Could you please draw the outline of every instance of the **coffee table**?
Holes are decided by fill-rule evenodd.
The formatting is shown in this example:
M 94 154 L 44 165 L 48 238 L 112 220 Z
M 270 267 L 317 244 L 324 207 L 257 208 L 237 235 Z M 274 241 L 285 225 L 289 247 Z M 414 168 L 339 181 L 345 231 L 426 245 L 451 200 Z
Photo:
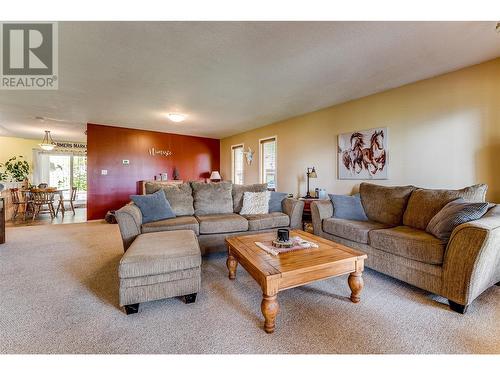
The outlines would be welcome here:
M 352 302 L 356 303 L 360 301 L 360 296 L 363 285 L 362 273 L 367 255 L 359 251 L 300 230 L 292 230 L 289 236 L 298 236 L 318 244 L 319 248 L 304 249 L 280 254 L 276 256 L 271 255 L 257 246 L 254 242 L 261 242 L 270 241 L 276 238 L 276 231 L 272 232 L 232 237 L 226 239 L 228 250 L 227 266 L 229 271 L 229 279 L 235 280 L 237 265 L 240 264 L 249 273 L 262 289 L 263 295 L 261 310 L 265 320 L 264 329 L 266 333 L 273 333 L 275 329 L 275 322 L 279 309 L 277 297 L 278 292 L 320 280 L 349 273 L 348 284 L 352 292 L 350 298 Z

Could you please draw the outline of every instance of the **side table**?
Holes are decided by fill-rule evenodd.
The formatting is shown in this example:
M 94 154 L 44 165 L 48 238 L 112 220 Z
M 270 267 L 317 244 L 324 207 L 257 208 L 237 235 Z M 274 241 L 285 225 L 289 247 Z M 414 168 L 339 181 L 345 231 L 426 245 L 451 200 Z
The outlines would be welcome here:
M 0 244 L 6 243 L 5 242 L 5 220 L 6 222 L 5 215 L 5 202 L 4 198 L 0 198 Z
M 304 198 L 302 197 L 298 199 L 305 202 L 304 203 L 304 207 L 302 221 L 303 219 L 303 230 L 307 232 L 311 232 L 312 234 L 312 217 L 310 204 L 314 201 L 319 199 L 317 198 Z

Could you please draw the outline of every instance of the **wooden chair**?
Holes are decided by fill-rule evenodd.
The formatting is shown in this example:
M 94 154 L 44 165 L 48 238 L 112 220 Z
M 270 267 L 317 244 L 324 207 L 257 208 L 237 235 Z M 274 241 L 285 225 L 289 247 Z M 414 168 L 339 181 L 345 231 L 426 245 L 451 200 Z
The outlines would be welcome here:
M 64 218 L 65 210 L 66 210 L 64 205 L 67 201 L 69 204 L 74 215 L 75 213 L 74 203 L 76 200 L 77 188 L 72 186 L 71 190 L 71 194 L 69 199 L 64 199 L 62 194 L 61 193 L 60 198 L 56 213 L 56 216 L 58 213 L 60 208 L 62 213 L 62 214 Z
M 56 214 L 53 203 L 54 203 L 54 198 L 55 192 L 34 189 L 31 192 L 32 197 L 33 213 L 33 222 L 40 213 L 45 212 L 49 212 L 51 219 L 55 218 Z M 44 211 L 44 206 L 48 207 Z
M 19 213 L 20 207 L 24 208 L 23 209 L 23 219 L 25 220 L 31 206 L 31 201 L 29 195 L 22 194 L 18 188 L 10 189 L 11 202 L 14 208 L 13 214 L 11 220 L 14 221 Z

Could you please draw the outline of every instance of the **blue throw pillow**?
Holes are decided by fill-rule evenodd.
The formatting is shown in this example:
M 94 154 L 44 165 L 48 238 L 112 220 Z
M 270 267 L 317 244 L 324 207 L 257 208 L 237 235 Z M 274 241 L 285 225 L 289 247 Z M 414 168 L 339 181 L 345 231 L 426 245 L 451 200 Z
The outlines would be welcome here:
M 346 195 L 340 195 L 328 194 L 331 200 L 334 208 L 334 212 L 333 217 L 338 218 L 350 220 L 363 221 L 369 221 L 364 211 L 359 194 L 353 195 L 352 196 Z
M 283 212 L 282 209 L 282 201 L 287 198 L 288 194 L 288 193 L 275 192 L 271 192 L 269 204 L 269 213 L 276 212 Z
M 163 190 L 159 190 L 153 194 L 141 195 L 131 195 L 130 198 L 139 208 L 143 216 L 143 223 L 147 223 L 162 220 L 176 217 L 169 203 L 164 194 Z

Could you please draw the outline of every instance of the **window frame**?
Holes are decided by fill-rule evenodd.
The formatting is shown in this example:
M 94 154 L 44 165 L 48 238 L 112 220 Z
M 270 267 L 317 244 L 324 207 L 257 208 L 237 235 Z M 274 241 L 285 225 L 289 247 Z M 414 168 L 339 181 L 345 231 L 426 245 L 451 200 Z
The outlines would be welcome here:
M 268 141 L 274 140 L 275 144 L 275 174 L 274 172 L 275 180 L 275 185 L 274 187 L 275 191 L 278 191 L 278 136 L 274 135 L 259 139 L 259 179 L 260 183 L 265 183 L 264 170 L 264 165 L 263 145 Z
M 235 173 L 235 159 L 234 150 L 240 148 L 242 149 L 242 184 L 244 184 L 245 176 L 245 164 L 244 147 L 244 143 L 240 143 L 240 144 L 231 145 L 231 179 L 234 184 L 236 184 Z

